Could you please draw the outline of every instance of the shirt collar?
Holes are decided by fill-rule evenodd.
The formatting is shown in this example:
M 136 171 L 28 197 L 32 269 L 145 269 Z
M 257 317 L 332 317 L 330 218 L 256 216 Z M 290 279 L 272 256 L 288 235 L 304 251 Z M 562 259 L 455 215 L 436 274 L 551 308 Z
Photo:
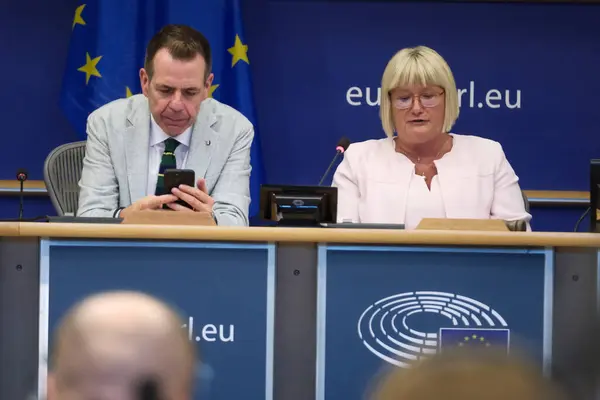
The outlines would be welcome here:
M 172 137 L 165 133 L 162 129 L 156 122 L 152 115 L 151 116 L 150 142 L 151 147 L 163 142 L 167 139 Z M 183 145 L 189 148 L 191 137 L 192 125 L 182 133 L 174 137 L 173 138 Z

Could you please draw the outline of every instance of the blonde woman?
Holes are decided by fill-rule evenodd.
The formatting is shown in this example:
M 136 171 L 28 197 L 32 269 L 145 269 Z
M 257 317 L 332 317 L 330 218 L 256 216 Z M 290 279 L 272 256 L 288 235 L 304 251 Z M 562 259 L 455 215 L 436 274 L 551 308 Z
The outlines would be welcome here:
M 333 178 L 333 186 L 338 188 L 338 222 L 389 223 L 404 224 L 407 230 L 416 227 L 422 218 L 448 218 L 499 219 L 507 221 L 525 221 L 529 231 L 531 215 L 527 212 L 517 176 L 508 161 L 499 143 L 481 137 L 451 133 L 452 128 L 459 115 L 458 94 L 453 75 L 446 61 L 435 50 L 422 46 L 398 51 L 388 63 L 381 82 L 380 118 L 387 138 L 354 143 L 348 149 Z

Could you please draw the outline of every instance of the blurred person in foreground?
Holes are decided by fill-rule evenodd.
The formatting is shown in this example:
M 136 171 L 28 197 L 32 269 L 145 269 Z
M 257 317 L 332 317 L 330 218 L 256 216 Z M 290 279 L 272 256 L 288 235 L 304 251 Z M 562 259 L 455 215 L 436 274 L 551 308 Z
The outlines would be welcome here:
M 195 346 L 188 338 L 185 330 L 181 329 L 183 322 L 173 309 L 151 296 L 135 292 L 110 292 L 94 295 L 85 299 L 68 311 L 55 333 L 48 377 L 47 400 L 136 400 L 140 398 L 141 392 L 155 390 L 159 400 L 191 400 L 193 392 L 196 358 Z
M 522 358 L 507 355 L 503 352 L 489 350 L 481 351 L 450 351 L 416 363 L 413 367 L 406 369 L 397 368 L 386 374 L 376 383 L 369 398 L 371 400 L 535 400 L 567 400 L 565 392 L 558 386 L 544 378 L 540 370 Z
M 334 175 L 333 186 L 338 188 L 338 222 L 389 223 L 405 224 L 407 230 L 417 226 L 422 218 L 442 218 L 499 219 L 506 221 L 524 220 L 529 231 L 531 216 L 526 210 L 524 199 L 516 175 L 498 142 L 475 136 L 452 133 L 452 128 L 459 115 L 458 93 L 452 72 L 444 59 L 429 47 L 420 46 L 413 48 L 406 48 L 396 53 L 388 63 L 383 74 L 381 85 L 380 117 L 387 138 L 351 144 Z

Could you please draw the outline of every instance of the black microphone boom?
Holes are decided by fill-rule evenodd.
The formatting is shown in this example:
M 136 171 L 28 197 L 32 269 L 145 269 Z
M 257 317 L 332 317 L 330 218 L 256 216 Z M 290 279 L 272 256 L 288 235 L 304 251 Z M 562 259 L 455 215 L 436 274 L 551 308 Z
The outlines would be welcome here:
M 318 185 L 318 186 L 322 186 L 323 183 L 337 159 L 339 155 L 345 152 L 349 146 L 350 145 L 350 141 L 347 137 L 342 137 L 338 142 L 337 146 L 336 147 L 336 153 L 331 162 L 325 173 L 321 179 Z
M 24 201 L 23 197 L 24 191 L 24 182 L 27 180 L 28 176 L 27 170 L 26 170 L 22 168 L 17 171 L 16 179 L 20 182 L 19 201 L 19 220 L 22 220 L 23 216 L 23 205 Z

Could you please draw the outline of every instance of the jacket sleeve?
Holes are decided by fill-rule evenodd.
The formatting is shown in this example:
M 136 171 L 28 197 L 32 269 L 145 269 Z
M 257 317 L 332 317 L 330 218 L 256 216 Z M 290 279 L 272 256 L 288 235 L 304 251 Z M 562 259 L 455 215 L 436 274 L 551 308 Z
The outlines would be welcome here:
M 519 185 L 517 175 L 508 161 L 504 152 L 500 144 L 497 144 L 497 159 L 495 171 L 494 193 L 491 211 L 491 217 L 508 221 L 522 220 L 526 222 L 528 231 L 531 231 L 530 223 L 532 216 L 525 210 L 525 204 L 524 195 Z
M 333 178 L 332 186 L 338 188 L 337 222 L 352 222 L 356 223 L 360 222 L 358 209 L 359 205 L 360 191 L 352 167 L 354 157 L 351 148 L 351 144 L 344 154 L 344 158 L 337 168 Z
M 117 178 L 111 160 L 108 143 L 106 126 L 101 118 L 93 112 L 88 119 L 86 148 L 81 178 L 79 182 L 80 189 L 77 216 L 86 217 L 112 217 L 119 205 L 119 194 Z
M 250 179 L 251 167 L 250 156 L 251 148 L 254 136 L 254 127 L 248 122 L 240 126 L 238 130 L 233 148 L 210 195 L 215 202 L 213 206 L 213 210 L 216 221 L 219 226 L 245 226 L 249 225 L 250 185 Z

